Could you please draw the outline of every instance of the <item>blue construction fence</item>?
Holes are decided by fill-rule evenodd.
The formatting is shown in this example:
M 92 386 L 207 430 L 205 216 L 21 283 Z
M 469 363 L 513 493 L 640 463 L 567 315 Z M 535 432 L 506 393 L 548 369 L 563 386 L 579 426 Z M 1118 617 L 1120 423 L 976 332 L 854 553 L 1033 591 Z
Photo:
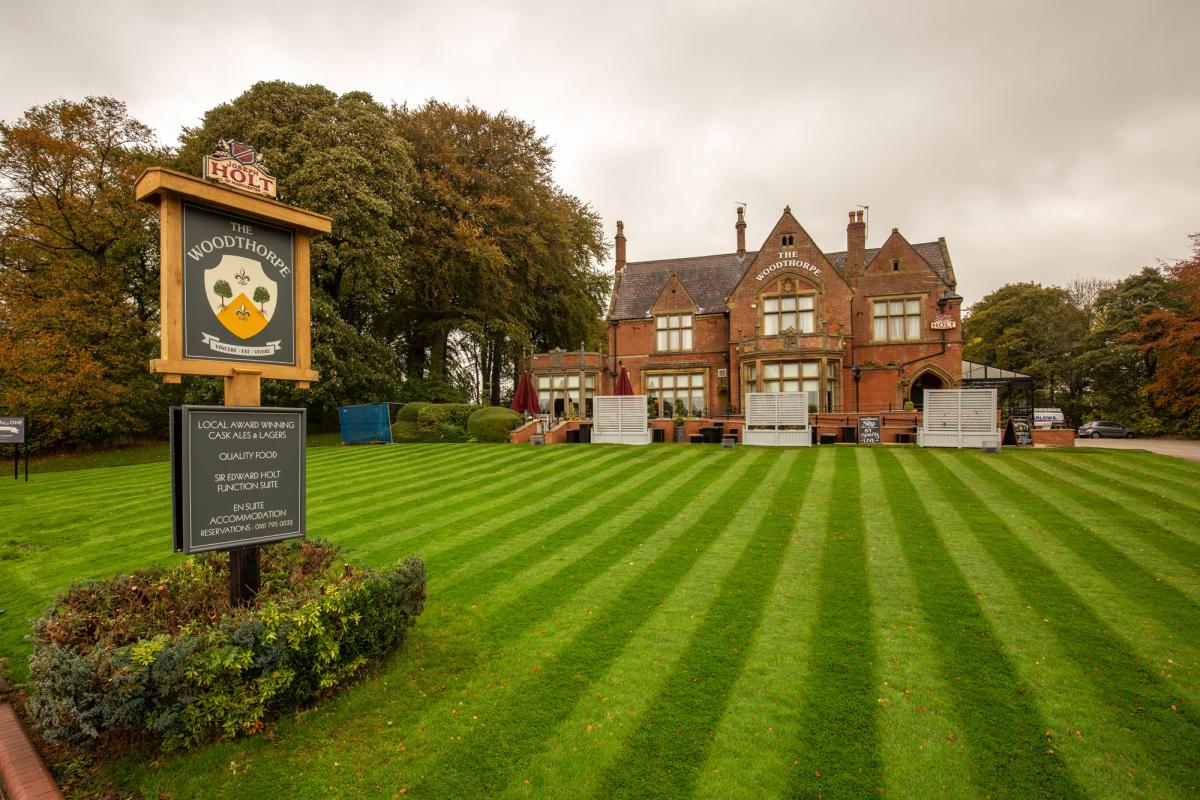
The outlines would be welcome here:
M 343 406 L 339 407 L 339 416 L 342 444 L 368 444 L 379 443 L 388 444 L 392 443 L 389 403 L 374 403 Z

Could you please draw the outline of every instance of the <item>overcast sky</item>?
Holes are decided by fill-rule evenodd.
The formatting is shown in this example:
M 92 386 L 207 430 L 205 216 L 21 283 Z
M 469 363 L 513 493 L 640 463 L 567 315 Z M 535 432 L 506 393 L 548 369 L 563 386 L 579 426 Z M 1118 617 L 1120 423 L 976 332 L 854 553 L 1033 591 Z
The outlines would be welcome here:
M 0 0 L 5 15 L 0 35 L 0 118 L 11 122 L 31 105 L 92 94 L 118 97 L 168 145 L 208 109 L 269 78 L 371 92 L 379 101 L 417 104 L 430 97 L 509 112 L 533 123 L 555 148 L 558 183 L 600 212 L 609 238 L 624 219 L 630 261 L 727 252 L 735 249 L 735 203 L 747 203 L 748 247 L 757 249 L 786 205 L 826 251 L 844 250 L 847 211 L 869 205 L 869 246 L 879 246 L 894 226 L 914 243 L 945 236 L 968 304 L 1008 281 L 1064 285 L 1076 276 L 1121 277 L 1145 265 L 1188 255 L 1188 234 L 1200 231 L 1200 87 L 1196 39 L 1200 26 L 1200 0 L 1121 2 L 921 0 L 866 2 L 402 2 L 279 3 L 35 2 Z

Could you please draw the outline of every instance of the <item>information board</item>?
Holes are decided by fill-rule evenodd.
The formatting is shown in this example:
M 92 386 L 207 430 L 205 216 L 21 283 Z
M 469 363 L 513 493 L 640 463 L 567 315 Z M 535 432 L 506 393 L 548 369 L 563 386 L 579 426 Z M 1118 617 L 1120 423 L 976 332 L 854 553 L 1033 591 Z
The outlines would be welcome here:
M 859 431 L 858 442 L 861 444 L 879 444 L 881 441 L 881 417 L 877 416 L 861 416 L 859 419 Z
M 305 536 L 305 483 L 306 409 L 209 406 L 181 406 L 171 412 L 174 548 L 185 553 L 212 550 L 226 550 Z
M 0 444 L 23 444 L 26 440 L 26 417 L 0 417 Z

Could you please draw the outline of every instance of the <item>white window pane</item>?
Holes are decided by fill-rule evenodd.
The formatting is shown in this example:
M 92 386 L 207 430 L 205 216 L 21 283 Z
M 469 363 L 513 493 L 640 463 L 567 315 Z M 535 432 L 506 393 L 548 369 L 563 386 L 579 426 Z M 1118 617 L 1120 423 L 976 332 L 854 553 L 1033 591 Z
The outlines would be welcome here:
M 596 378 L 595 374 L 590 373 L 586 375 L 586 386 L 589 388 L 594 388 L 596 384 Z
M 782 365 L 783 375 L 786 378 L 799 377 L 800 373 L 800 364 L 797 362 L 789 362 Z
M 800 296 L 798 300 L 798 307 L 801 309 L 814 309 L 814 296 L 810 295 Z
M 879 317 L 887 315 L 887 305 L 886 301 L 876 301 L 874 304 L 874 316 Z
M 834 362 L 827 362 L 827 376 L 832 379 L 836 379 L 838 371 L 838 365 Z
M 780 391 L 779 386 L 779 382 L 776 380 L 764 380 L 764 392 L 776 392 Z
M 688 350 L 692 349 L 692 330 L 689 328 L 685 328 L 682 332 L 682 349 Z
M 680 349 L 680 340 L 681 338 L 679 330 L 675 329 L 670 331 L 670 348 L 668 349 L 675 350 Z
M 763 301 L 763 307 L 765 312 L 771 312 L 778 311 L 779 305 L 778 298 L 768 298 Z
M 781 298 L 781 309 L 785 311 L 792 311 L 796 310 L 797 302 L 797 298 L 794 296 Z
M 670 315 L 670 328 L 678 328 L 680 323 L 679 320 L 680 320 L 679 315 Z
M 800 389 L 800 384 L 798 380 L 786 380 L 782 382 L 783 386 L 783 391 L 788 392 L 798 392 Z
M 779 316 L 772 314 L 764 316 L 764 325 L 763 329 L 764 335 L 775 335 L 779 333 Z
M 654 389 L 658 388 L 659 384 L 659 376 L 655 375 L 650 375 L 645 377 L 645 385 L 649 388 Z
M 903 317 L 889 317 L 890 322 L 889 337 L 894 340 L 899 340 L 903 338 Z
M 920 300 L 912 299 L 905 301 L 906 311 L 907 314 L 920 314 Z
M 692 323 L 692 315 L 687 314 L 685 315 L 681 315 L 681 325 L 684 327 L 691 327 Z
M 805 333 L 811 333 L 815 332 L 815 315 L 812 311 L 800 312 L 798 330 Z
M 807 378 L 812 377 L 819 377 L 820 362 L 803 362 L 803 376 Z
M 693 413 L 701 413 L 704 408 L 703 390 L 693 390 L 691 393 L 691 404 Z
M 780 374 L 780 364 L 777 362 L 771 362 L 763 365 L 764 377 L 777 379 Z
M 903 301 L 898 300 L 889 302 L 889 313 L 893 315 L 899 315 L 903 313 Z
M 664 329 L 657 332 L 657 349 L 661 351 L 667 349 L 668 343 L 668 333 Z
M 877 317 L 874 321 L 874 331 L 873 335 L 875 340 L 886 340 L 887 336 L 887 317 Z
M 910 316 L 905 318 L 907 324 L 906 337 L 909 339 L 918 339 L 921 335 L 920 316 Z
M 815 392 L 819 391 L 819 380 L 815 379 L 806 379 L 803 384 L 803 390 L 807 392 Z

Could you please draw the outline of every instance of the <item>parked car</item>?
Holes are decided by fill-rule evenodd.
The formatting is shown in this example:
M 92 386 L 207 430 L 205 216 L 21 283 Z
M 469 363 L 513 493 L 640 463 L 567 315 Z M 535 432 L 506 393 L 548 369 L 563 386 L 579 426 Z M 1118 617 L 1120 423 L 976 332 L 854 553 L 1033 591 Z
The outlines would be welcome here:
M 1136 431 L 1116 423 L 1107 421 L 1092 421 L 1086 423 L 1077 429 L 1077 438 L 1133 438 L 1137 435 Z

